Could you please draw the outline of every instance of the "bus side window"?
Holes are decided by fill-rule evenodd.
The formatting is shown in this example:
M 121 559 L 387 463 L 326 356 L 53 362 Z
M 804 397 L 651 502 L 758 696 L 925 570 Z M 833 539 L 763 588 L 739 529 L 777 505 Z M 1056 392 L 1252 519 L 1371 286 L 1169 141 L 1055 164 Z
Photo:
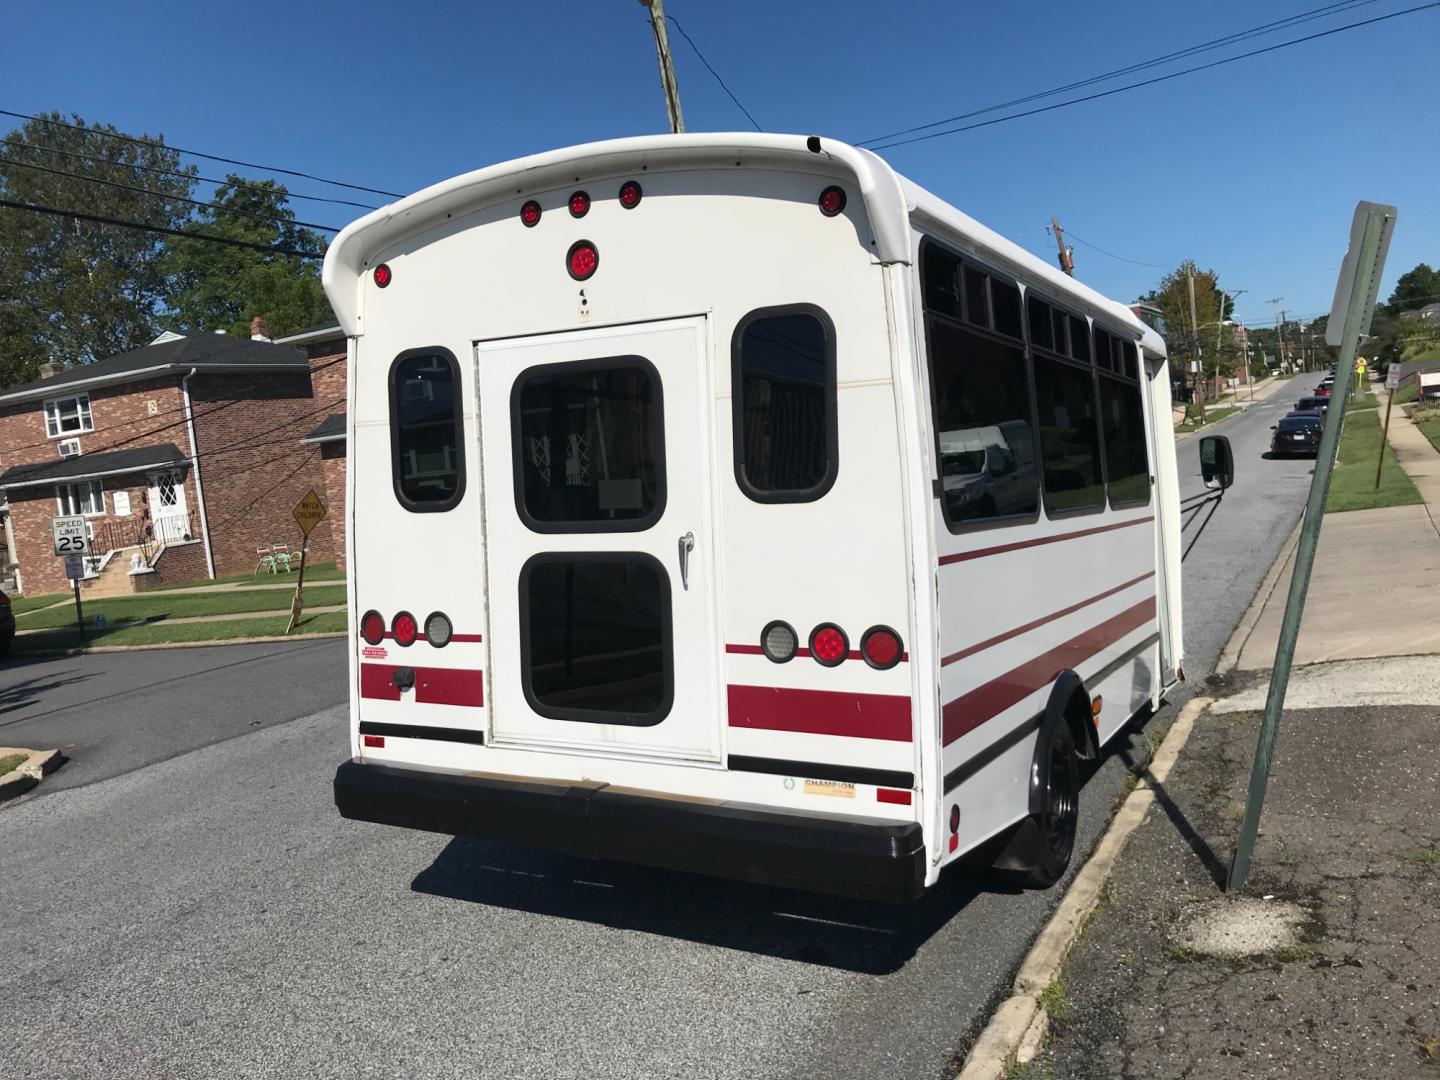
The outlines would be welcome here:
M 1114 373 L 1102 372 L 1100 376 L 1100 400 L 1109 489 L 1109 504 L 1115 508 L 1147 504 L 1150 496 L 1149 465 L 1136 348 L 1132 342 L 1121 341 L 1122 369 Z
M 1042 300 L 1026 297 L 1032 334 L 1031 351 L 1038 411 L 1045 509 L 1050 514 L 1100 510 L 1105 506 L 1105 491 L 1094 373 L 1089 361 L 1070 360 L 1071 349 L 1068 340 L 1057 340 L 1052 330 L 1071 323 Z M 1083 319 L 1073 321 L 1083 327 Z
M 459 502 L 464 492 L 464 464 L 461 449 L 460 370 L 453 354 L 441 347 L 404 351 L 395 361 L 390 372 L 390 394 L 393 483 L 397 498 L 403 507 L 417 513 L 449 510 Z
M 833 323 L 819 307 L 804 304 L 753 310 L 739 321 L 732 340 L 732 402 L 736 482 L 752 500 L 767 503 L 804 502 L 820 499 L 834 483 L 838 467 L 836 344 Z
M 1008 520 L 1032 520 L 1038 512 L 1039 499 L 1034 436 L 1021 327 L 1019 293 L 1016 285 L 965 263 L 963 274 L 965 285 L 965 318 L 963 322 L 947 296 L 932 289 L 925 290 L 926 334 L 943 517 L 952 532 L 968 526 Z M 959 258 L 927 240 L 922 250 L 922 274 L 927 282 L 955 280 L 959 273 Z

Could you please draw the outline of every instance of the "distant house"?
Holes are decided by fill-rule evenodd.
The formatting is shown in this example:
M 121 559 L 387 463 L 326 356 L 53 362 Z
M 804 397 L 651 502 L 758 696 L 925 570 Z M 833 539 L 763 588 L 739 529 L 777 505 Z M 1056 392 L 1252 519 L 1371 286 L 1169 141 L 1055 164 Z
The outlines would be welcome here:
M 1401 312 L 1399 318 L 1406 321 L 1415 320 L 1430 326 L 1440 326 L 1440 303 L 1432 303 L 1420 308 Z
M 324 487 L 319 493 L 325 503 L 338 563 L 341 568 L 345 568 L 345 534 L 346 510 L 345 491 L 347 460 L 346 443 L 346 376 L 347 340 L 337 324 L 319 327 L 279 339 L 276 343 L 299 347 L 305 351 L 314 372 L 313 380 L 317 399 L 329 400 L 337 407 L 301 439 L 304 445 L 316 448 L 320 453 Z
M 33 594 L 68 588 L 62 560 L 53 555 L 51 521 L 56 515 L 82 515 L 88 520 L 92 551 L 83 585 L 99 595 L 138 590 L 158 584 L 253 571 L 259 549 L 282 543 L 297 549 L 302 537 L 291 510 L 309 490 L 326 490 L 320 452 L 298 440 L 344 399 L 344 362 L 313 365 L 302 348 L 270 342 L 263 320 L 255 320 L 250 339 L 218 334 L 164 335 L 148 346 L 93 363 L 64 369 L 49 364 L 37 381 L 0 391 L 0 487 L 8 504 L 8 530 L 21 589 Z M 336 548 L 327 519 L 311 534 L 311 558 L 332 559 Z

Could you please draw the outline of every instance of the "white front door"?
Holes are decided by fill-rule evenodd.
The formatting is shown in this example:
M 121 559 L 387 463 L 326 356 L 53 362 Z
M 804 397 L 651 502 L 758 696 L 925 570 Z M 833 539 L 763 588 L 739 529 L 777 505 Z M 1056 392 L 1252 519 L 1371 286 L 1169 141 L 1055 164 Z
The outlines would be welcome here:
M 485 497 L 486 574 L 489 609 L 487 697 L 494 741 L 626 756 L 717 761 L 720 755 L 720 710 L 711 483 L 708 341 L 704 317 L 477 343 L 476 356 Z
M 189 518 L 182 473 L 178 469 L 150 474 L 148 497 L 154 537 L 159 543 L 174 543 L 189 538 Z

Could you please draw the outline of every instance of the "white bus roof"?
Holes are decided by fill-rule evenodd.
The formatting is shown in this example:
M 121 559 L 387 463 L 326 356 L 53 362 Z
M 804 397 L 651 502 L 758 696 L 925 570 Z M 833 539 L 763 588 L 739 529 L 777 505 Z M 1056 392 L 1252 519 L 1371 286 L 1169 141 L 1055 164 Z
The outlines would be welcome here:
M 960 235 L 984 257 L 1045 286 L 1060 297 L 1069 296 L 1110 315 L 1110 322 L 1132 332 L 1149 352 L 1164 355 L 1161 338 L 1123 306 L 1081 284 L 900 175 L 875 153 L 833 140 L 810 136 L 757 133 L 691 133 L 633 137 L 583 144 L 495 164 L 437 183 L 354 221 L 338 235 L 325 256 L 322 280 L 341 327 L 352 337 L 361 332 L 355 283 L 377 251 L 460 214 L 528 192 L 547 190 L 573 181 L 576 169 L 595 174 L 625 173 L 644 165 L 649 168 L 733 167 L 737 161 L 830 175 L 837 165 L 855 179 L 875 237 L 876 257 L 882 262 L 909 262 L 911 249 L 910 216 L 916 213 Z

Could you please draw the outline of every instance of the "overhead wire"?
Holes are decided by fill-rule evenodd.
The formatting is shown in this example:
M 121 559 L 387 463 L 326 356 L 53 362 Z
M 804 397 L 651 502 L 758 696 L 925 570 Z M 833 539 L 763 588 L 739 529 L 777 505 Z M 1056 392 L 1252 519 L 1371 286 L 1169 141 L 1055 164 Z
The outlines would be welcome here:
M 694 41 L 675 17 L 667 13 L 666 17 L 676 28 L 685 39 L 701 62 L 707 69 L 730 99 L 749 121 L 756 131 L 763 130 L 750 112 L 730 89 L 724 80 L 706 58 Z

